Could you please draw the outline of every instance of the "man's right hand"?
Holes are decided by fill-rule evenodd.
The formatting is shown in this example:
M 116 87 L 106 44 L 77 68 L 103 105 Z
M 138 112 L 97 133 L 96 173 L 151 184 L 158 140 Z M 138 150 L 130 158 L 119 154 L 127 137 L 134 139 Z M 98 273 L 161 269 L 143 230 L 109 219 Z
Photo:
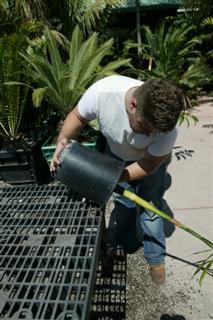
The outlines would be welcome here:
M 56 169 L 59 164 L 59 161 L 60 155 L 64 148 L 68 147 L 69 143 L 70 145 L 70 140 L 76 137 L 84 126 L 89 122 L 81 116 L 78 111 L 77 107 L 76 107 L 69 113 L 64 121 L 59 137 L 57 141 L 57 144 L 55 152 L 51 161 L 50 167 L 50 171 L 54 173 Z
M 61 139 L 57 142 L 57 144 L 56 149 L 54 153 L 53 157 L 51 161 L 50 167 L 50 171 L 54 173 L 56 171 L 57 165 L 58 167 L 60 160 L 59 162 L 60 155 L 63 150 L 68 147 L 69 143 L 69 140 L 67 138 L 63 138 Z

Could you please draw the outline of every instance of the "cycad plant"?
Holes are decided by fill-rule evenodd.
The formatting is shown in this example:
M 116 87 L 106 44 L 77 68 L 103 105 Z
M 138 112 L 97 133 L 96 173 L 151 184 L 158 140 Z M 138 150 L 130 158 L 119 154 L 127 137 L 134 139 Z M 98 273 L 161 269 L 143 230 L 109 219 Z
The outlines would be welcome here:
M 213 58 L 213 26 L 213 16 L 209 16 L 211 17 L 207 17 L 202 21 L 201 26 L 201 28 L 204 29 L 206 28 L 207 30 L 205 33 L 205 37 L 204 41 L 209 44 L 209 49 L 211 50 L 207 50 L 206 56 L 208 57 L 206 58 Z
M 199 54 L 199 52 L 195 50 L 195 45 L 202 43 L 198 36 L 192 36 L 193 26 L 187 26 L 184 22 L 175 21 L 168 27 L 165 22 L 161 23 L 157 29 L 153 33 L 149 26 L 144 26 L 143 28 L 145 40 L 144 44 L 142 44 L 142 50 L 144 57 L 149 59 L 149 67 L 150 71 L 154 68 L 153 73 L 159 76 L 165 77 L 166 76 L 175 80 L 178 82 L 186 68 L 193 62 L 193 57 L 197 57 Z M 154 61 L 152 67 L 150 60 Z M 187 60 L 190 56 L 190 62 L 187 62 Z
M 68 112 L 74 108 L 78 100 L 88 86 L 94 81 L 112 73 L 118 68 L 128 63 L 130 59 L 121 59 L 110 62 L 104 66 L 100 66 L 103 58 L 110 54 L 113 43 L 113 39 L 110 39 L 102 44 L 98 44 L 98 33 L 93 33 L 85 42 L 83 39 L 83 34 L 78 25 L 76 26 L 69 44 L 68 42 L 68 59 L 64 62 L 56 41 L 50 30 L 47 27 L 44 34 L 46 39 L 46 52 L 41 50 L 33 51 L 31 50 L 26 53 L 21 55 L 26 61 L 31 69 L 29 73 L 32 77 L 32 81 L 40 86 L 33 89 L 32 99 L 35 106 L 38 107 L 44 98 L 48 98 L 51 102 L 53 109 L 54 107 L 63 119 L 66 116 Z
M 143 59 L 147 63 L 147 67 L 142 70 L 138 70 L 133 67 L 133 71 L 142 79 L 159 77 L 164 78 L 169 78 L 175 80 L 183 89 L 185 97 L 185 102 L 186 110 L 182 112 L 180 119 L 180 123 L 186 120 L 189 125 L 189 119 L 196 123 L 198 120 L 195 116 L 191 114 L 191 109 L 196 103 L 197 94 L 205 85 L 210 84 L 213 80 L 213 73 L 211 68 L 206 63 L 206 57 L 202 56 L 200 51 L 198 50 L 202 44 L 203 36 L 199 35 L 195 35 L 195 27 L 192 25 L 187 25 L 185 21 L 174 20 L 169 26 L 167 21 L 162 22 L 153 32 L 149 26 L 142 26 L 143 42 L 140 47 L 142 55 L 139 59 Z M 138 47 L 136 43 L 128 40 L 125 47 L 126 53 Z
M 12 34 L 8 36 L 6 35 L 0 38 L 0 136 L 4 137 L 4 140 L 12 140 L 17 137 L 23 114 L 26 103 L 26 100 L 28 89 L 27 87 L 15 86 L 13 87 L 4 85 L 4 83 L 13 79 L 21 80 L 21 71 L 23 67 L 21 58 L 19 54 L 19 51 L 26 47 L 26 39 L 24 34 L 20 32 Z
M 142 26 L 142 38 L 143 40 L 140 48 L 142 55 L 140 58 L 143 59 L 148 60 L 148 69 L 149 71 L 153 70 L 158 76 L 165 76 L 173 78 L 177 80 L 183 71 L 182 68 L 186 63 L 186 57 L 193 56 L 196 54 L 194 48 L 195 44 L 200 43 L 200 39 L 197 37 L 192 37 L 191 33 L 193 29 L 193 26 L 188 26 L 184 23 L 178 21 L 174 21 L 170 26 L 164 21 L 159 24 L 154 31 L 148 26 Z M 138 44 L 132 41 L 127 41 L 125 45 L 127 53 L 130 49 L 138 46 Z

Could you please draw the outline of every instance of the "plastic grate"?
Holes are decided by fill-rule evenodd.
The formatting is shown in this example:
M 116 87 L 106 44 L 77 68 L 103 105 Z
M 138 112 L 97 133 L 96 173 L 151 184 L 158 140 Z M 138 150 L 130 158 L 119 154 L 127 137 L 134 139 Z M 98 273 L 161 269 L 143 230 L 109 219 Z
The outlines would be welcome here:
M 126 282 L 127 274 L 126 276 L 127 264 L 127 257 L 120 248 L 118 249 L 116 254 L 112 262 L 114 267 L 110 276 L 106 277 L 102 274 L 101 262 L 99 260 L 96 276 L 96 281 L 94 290 L 93 294 L 93 298 L 91 310 L 90 320 L 126 320 Z
M 101 239 L 102 217 L 101 210 L 76 194 L 68 194 L 66 187 L 62 185 L 48 186 L 27 185 L 18 187 L 11 187 L 0 190 L 0 313 L 0 318 L 7 319 L 64 319 L 88 319 L 91 305 L 91 299 Z

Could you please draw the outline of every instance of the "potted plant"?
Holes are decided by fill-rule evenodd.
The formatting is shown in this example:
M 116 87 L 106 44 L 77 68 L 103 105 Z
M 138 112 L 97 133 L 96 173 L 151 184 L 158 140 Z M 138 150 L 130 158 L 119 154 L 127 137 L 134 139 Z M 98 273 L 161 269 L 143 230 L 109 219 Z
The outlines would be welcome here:
M 22 74 L 23 64 L 19 52 L 20 51 L 27 47 L 26 34 L 29 31 L 25 24 L 9 35 L 5 34 L 0 39 L 0 180 L 10 183 L 20 184 L 21 183 L 30 183 L 34 182 L 42 184 L 48 181 L 50 177 L 48 165 L 43 156 L 38 141 L 33 141 L 30 136 L 24 136 L 21 130 L 23 117 L 27 102 L 29 87 L 20 85 L 12 86 L 7 85 L 8 82 L 16 78 L 17 82 L 26 81 L 26 77 Z

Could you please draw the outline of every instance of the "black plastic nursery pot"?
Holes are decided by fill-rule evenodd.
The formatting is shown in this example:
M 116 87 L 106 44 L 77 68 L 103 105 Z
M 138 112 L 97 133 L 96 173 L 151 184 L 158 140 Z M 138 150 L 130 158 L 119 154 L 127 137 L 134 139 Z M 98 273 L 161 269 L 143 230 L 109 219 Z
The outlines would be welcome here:
M 96 202 L 102 205 L 106 203 L 116 186 L 123 171 L 125 164 L 124 162 L 111 157 L 94 150 L 88 148 L 76 142 L 72 142 L 62 153 L 60 157 L 60 162 L 56 171 L 55 178 L 87 198 Z

